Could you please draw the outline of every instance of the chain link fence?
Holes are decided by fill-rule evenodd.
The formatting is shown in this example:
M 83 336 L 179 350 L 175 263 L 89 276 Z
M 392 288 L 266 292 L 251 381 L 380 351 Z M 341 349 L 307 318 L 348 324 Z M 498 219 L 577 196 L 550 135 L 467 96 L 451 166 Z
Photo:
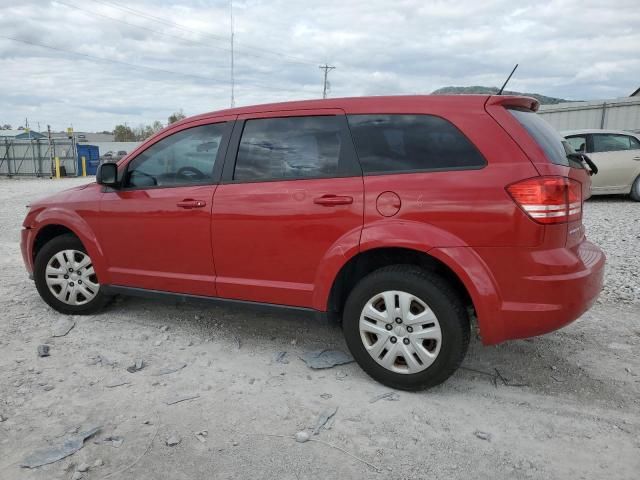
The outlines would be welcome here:
M 27 176 L 50 177 L 55 175 L 54 157 L 59 157 L 62 175 L 73 176 L 77 175 L 77 167 L 75 142 L 71 139 L 42 139 L 20 140 L 6 138 L 0 140 L 0 176 Z

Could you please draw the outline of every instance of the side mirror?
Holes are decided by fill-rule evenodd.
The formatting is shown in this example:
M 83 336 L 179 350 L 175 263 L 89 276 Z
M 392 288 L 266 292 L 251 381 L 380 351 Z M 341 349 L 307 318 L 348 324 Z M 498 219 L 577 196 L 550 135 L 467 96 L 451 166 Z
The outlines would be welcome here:
M 98 168 L 96 174 L 96 181 L 98 184 L 110 187 L 117 188 L 119 184 L 117 176 L 117 164 L 113 163 L 102 163 Z

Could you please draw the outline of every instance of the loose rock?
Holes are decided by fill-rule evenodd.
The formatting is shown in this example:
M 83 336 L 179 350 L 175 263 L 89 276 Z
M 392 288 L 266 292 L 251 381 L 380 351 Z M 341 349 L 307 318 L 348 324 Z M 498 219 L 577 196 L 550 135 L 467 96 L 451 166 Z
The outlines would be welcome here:
M 310 435 L 305 431 L 300 431 L 295 434 L 295 438 L 296 442 L 300 443 L 304 443 L 310 440 Z
M 42 344 L 37 347 L 37 353 L 39 357 L 46 357 L 50 356 L 50 346 L 46 344 Z
M 79 472 L 87 472 L 89 469 L 90 468 L 88 464 L 86 463 L 81 463 L 77 468 L 76 470 Z
M 282 351 L 275 354 L 274 360 L 276 363 L 287 364 L 289 363 L 289 360 L 285 357 L 287 357 L 287 353 L 286 351 Z
M 489 433 L 481 431 L 475 431 L 474 434 L 476 437 L 482 440 L 489 441 L 491 440 L 492 435 Z
M 329 422 L 335 415 L 338 409 L 336 406 L 335 408 L 326 410 L 321 413 L 317 418 L 315 426 L 313 428 L 313 434 L 317 436 L 322 428 L 331 428 L 326 426 Z
M 130 366 L 125 369 L 130 373 L 134 373 L 144 368 L 145 364 L 143 360 L 141 359 L 136 359 L 134 364 Z
M 173 446 L 177 445 L 181 442 L 181 438 L 175 435 L 172 435 L 166 439 L 166 445 L 169 446 Z

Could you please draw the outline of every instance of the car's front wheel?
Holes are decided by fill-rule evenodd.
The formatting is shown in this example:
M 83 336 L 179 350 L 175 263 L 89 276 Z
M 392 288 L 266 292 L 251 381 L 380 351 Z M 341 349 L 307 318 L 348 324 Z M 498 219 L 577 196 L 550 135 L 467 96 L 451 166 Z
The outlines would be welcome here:
M 73 235 L 69 234 L 56 237 L 44 245 L 36 256 L 34 268 L 34 278 L 38 292 L 45 302 L 57 311 L 67 314 L 90 314 L 102 308 L 110 299 L 101 289 L 92 261 L 79 239 Z
M 443 278 L 431 272 L 409 265 L 396 265 L 377 270 L 362 279 L 351 292 L 346 302 L 343 319 L 343 328 L 347 344 L 353 356 L 366 373 L 380 382 L 391 387 L 406 390 L 417 390 L 435 386 L 443 382 L 456 371 L 465 356 L 469 341 L 470 328 L 468 315 L 458 294 Z

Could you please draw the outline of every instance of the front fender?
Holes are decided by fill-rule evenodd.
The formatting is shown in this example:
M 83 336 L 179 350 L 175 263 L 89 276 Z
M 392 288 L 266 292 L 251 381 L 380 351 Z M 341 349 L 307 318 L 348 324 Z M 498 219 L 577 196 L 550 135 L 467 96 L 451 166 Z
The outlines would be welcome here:
M 99 279 L 101 284 L 108 284 L 110 280 L 103 251 L 94 231 L 84 218 L 74 211 L 60 207 L 50 207 L 44 209 L 36 214 L 31 225 L 32 234 L 28 245 L 28 252 L 33 252 L 33 248 L 35 240 L 40 232 L 46 227 L 50 225 L 57 225 L 62 226 L 70 230 L 80 239 L 90 256 L 96 273 Z

